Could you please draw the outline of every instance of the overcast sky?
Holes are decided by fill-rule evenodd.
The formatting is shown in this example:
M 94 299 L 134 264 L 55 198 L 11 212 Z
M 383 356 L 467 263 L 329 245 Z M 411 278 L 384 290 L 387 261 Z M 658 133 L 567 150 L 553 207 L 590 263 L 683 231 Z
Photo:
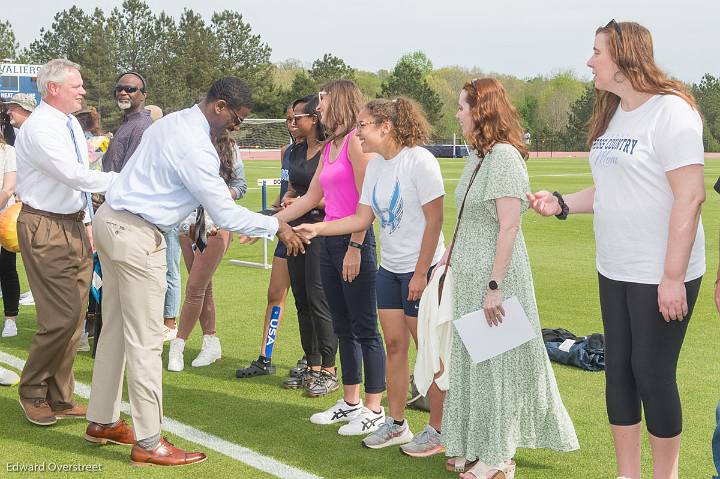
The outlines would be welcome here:
M 185 7 L 190 8 L 208 18 L 215 11 L 230 9 L 241 12 L 254 30 L 272 49 L 272 61 L 294 58 L 308 64 L 328 51 L 340 57 L 353 67 L 366 70 L 390 69 L 401 55 L 416 50 L 423 50 L 436 66 L 458 65 L 526 77 L 571 69 L 583 77 L 590 78 L 585 63 L 591 52 L 595 28 L 612 19 L 637 21 L 649 28 L 654 37 L 656 58 L 663 69 L 683 80 L 695 83 L 707 72 L 720 76 L 720 43 L 719 38 L 720 0 L 495 0 L 184 0 L 148 0 L 155 13 L 163 11 L 177 18 Z M 21 46 L 26 46 L 38 36 L 41 27 L 49 27 L 56 12 L 76 5 L 88 11 L 98 6 L 108 14 L 113 7 L 121 5 L 121 0 L 2 0 L 0 19 L 9 19 Z

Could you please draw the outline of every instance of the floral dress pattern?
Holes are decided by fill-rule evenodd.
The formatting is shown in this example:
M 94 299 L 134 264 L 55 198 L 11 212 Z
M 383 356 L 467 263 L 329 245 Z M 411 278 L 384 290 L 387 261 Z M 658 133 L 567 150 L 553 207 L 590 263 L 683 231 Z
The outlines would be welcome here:
M 521 228 L 517 235 L 507 275 L 500 285 L 504 300 L 516 295 L 537 333 L 536 338 L 510 351 L 478 364 L 474 364 L 456 332 L 454 334 L 449 373 L 450 385 L 445 402 L 442 426 L 442 441 L 449 457 L 464 457 L 468 460 L 479 459 L 487 464 L 497 464 L 514 456 L 517 448 L 547 448 L 559 451 L 577 450 L 579 446 L 572 422 L 562 402 L 542 338 L 529 260 Z M 521 215 L 528 209 L 525 193 L 530 191 L 529 179 L 522 157 L 515 148 L 507 144 L 496 144 L 486 156 L 468 195 L 452 258 L 454 289 L 454 318 L 482 309 L 494 259 L 499 225 L 496 212 L 495 198 L 519 197 L 522 204 Z M 458 212 L 473 171 L 480 160 L 476 154 L 470 154 L 455 193 Z

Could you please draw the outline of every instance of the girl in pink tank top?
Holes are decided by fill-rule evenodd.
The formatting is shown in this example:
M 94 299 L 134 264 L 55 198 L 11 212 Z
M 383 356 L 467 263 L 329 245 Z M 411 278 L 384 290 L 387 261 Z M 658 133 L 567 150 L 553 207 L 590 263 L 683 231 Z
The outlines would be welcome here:
M 386 421 L 381 401 L 385 388 L 385 350 L 378 328 L 375 284 L 377 261 L 373 228 L 350 235 L 316 238 L 308 246 L 319 250 L 322 285 L 332 318 L 334 331 L 338 338 L 342 373 L 343 399 L 326 410 L 311 416 L 310 421 L 315 424 L 331 424 L 342 418 L 354 417 L 337 432 L 342 435 L 366 435 L 375 431 Z M 282 221 L 292 221 L 316 206 L 325 197 L 325 221 L 340 219 L 355 214 L 359 200 L 359 188 L 355 180 L 364 178 L 365 169 L 372 155 L 364 153 L 353 128 L 357 122 L 357 115 L 364 104 L 362 94 L 355 84 L 348 80 L 337 80 L 324 84 L 319 95 L 319 111 L 321 122 L 330 136 L 317 171 L 306 193 L 276 215 Z M 338 378 L 323 369 L 321 378 L 311 388 L 331 392 L 338 388 Z M 359 393 L 363 384 L 365 391 L 364 397 Z M 331 158 L 333 151 L 338 151 L 336 159 Z
M 342 147 L 335 161 L 329 161 L 331 142 L 325 146 L 322 158 L 323 166 L 318 179 L 325 195 L 325 221 L 331 221 L 343 218 L 354 214 L 356 210 L 359 199 L 353 167 L 348 155 L 348 147 L 351 136 L 355 134 L 355 128 L 345 136 Z

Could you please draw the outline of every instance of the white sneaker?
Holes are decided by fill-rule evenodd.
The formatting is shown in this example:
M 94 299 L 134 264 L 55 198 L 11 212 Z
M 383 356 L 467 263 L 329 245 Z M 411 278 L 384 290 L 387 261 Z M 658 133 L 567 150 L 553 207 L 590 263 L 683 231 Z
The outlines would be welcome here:
M 197 357 L 192 361 L 191 365 L 194 367 L 201 367 L 210 365 L 221 358 L 221 345 L 218 337 L 214 335 L 203 335 L 203 342 L 201 350 Z
M 382 408 L 379 414 L 376 413 L 365 407 L 363 407 L 360 413 L 352 420 L 347 424 L 342 426 L 338 431 L 339 434 L 345 436 L 366 435 L 375 431 L 384 423 L 385 417 L 384 408 Z
M 13 386 L 19 383 L 20 379 L 19 375 L 13 371 L 0 367 L 0 385 L 5 386 Z
M 164 342 L 172 341 L 172 340 L 176 339 L 177 335 L 177 328 L 170 328 L 166 326 L 164 326 L 163 333 Z
M 2 337 L 12 337 L 17 336 L 17 329 L 16 320 L 6 319 L 4 325 L 2 333 Z
M 167 367 L 168 371 L 181 372 L 184 368 L 184 354 L 185 340 L 178 338 L 174 338 L 170 343 L 169 353 L 168 358 L 168 363 Z
M 35 305 L 34 297 L 33 296 L 32 291 L 26 291 L 28 292 L 20 294 L 19 304 L 28 306 L 29 305 Z
M 362 401 L 357 405 L 353 406 L 349 406 L 343 399 L 339 399 L 336 403 L 327 410 L 314 414 L 310 417 L 310 421 L 315 424 L 319 424 L 323 425 L 332 424 L 340 422 L 348 422 L 353 420 L 360 414 L 363 407 Z
M 88 338 L 88 333 L 84 332 L 82 332 L 80 338 L 77 348 L 77 351 L 83 352 L 87 352 L 90 351 L 89 339 Z

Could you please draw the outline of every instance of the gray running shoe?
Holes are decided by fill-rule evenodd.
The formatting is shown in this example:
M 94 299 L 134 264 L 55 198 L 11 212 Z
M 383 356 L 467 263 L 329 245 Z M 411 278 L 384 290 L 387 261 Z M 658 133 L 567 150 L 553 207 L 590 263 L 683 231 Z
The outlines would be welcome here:
M 426 457 L 443 452 L 445 449 L 441 442 L 441 435 L 435 429 L 428 425 L 427 425 L 423 431 L 412 439 L 412 441 L 401 446 L 401 451 L 405 454 L 412 457 Z
M 289 377 L 283 381 L 283 388 L 290 389 L 302 389 L 307 387 L 317 380 L 320 375 L 320 371 L 315 371 L 307 367 L 299 376 L 295 377 Z
M 395 425 L 393 417 L 387 416 L 384 423 L 374 432 L 362 440 L 362 445 L 368 448 L 377 449 L 395 445 L 400 445 L 409 443 L 413 438 L 413 434 L 409 428 L 408 422 L 405 420 L 403 425 Z
M 310 397 L 320 397 L 331 393 L 339 389 L 339 385 L 336 376 L 326 371 L 321 370 L 313 382 L 305 386 L 306 395 Z

